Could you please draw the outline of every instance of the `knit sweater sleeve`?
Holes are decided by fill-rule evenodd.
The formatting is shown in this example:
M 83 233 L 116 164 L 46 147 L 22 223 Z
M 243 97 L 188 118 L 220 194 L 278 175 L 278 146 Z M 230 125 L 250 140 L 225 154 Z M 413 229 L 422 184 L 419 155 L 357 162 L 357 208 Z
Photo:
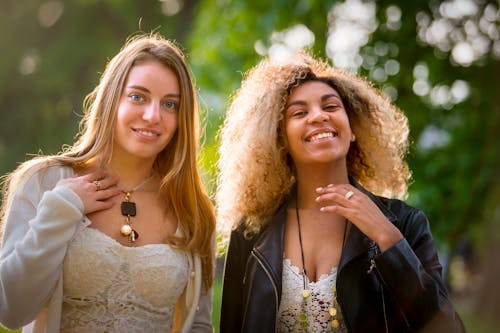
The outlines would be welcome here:
M 78 223 L 84 220 L 83 203 L 76 193 L 64 186 L 55 186 L 58 180 L 63 177 L 63 168 L 56 168 L 56 170 L 42 171 L 32 175 L 19 186 L 6 212 L 4 222 L 4 231 L 0 259 L 0 323 L 11 329 L 16 329 L 32 321 L 50 298 L 60 276 L 68 244 L 76 232 Z

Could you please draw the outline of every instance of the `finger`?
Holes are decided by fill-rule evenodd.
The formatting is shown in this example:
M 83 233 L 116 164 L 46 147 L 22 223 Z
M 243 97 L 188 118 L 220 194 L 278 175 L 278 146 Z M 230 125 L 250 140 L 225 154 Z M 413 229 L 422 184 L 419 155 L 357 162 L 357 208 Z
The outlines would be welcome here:
M 323 188 L 316 189 L 319 195 L 317 197 L 319 201 L 333 200 L 341 203 L 346 201 L 342 199 L 348 200 L 353 196 L 355 192 L 349 188 L 341 185 L 336 186 L 332 186 Z
M 122 190 L 117 187 L 111 187 L 103 190 L 97 191 L 95 196 L 96 200 L 101 201 L 103 201 L 117 196 L 121 194 L 122 194 Z
M 331 213 L 339 215 L 351 221 L 353 216 L 351 208 L 345 207 L 341 205 L 328 205 L 330 206 L 325 206 L 320 208 L 320 211 L 326 213 Z
M 354 196 L 354 192 L 350 190 L 348 191 L 344 194 L 344 198 L 347 200 L 349 200 Z
M 108 176 L 102 179 L 93 181 L 92 183 L 98 187 L 100 191 L 116 186 L 118 184 L 119 178 L 115 176 Z
M 329 184 L 323 187 L 320 187 L 316 188 L 316 192 L 320 194 L 325 193 L 327 193 L 334 189 L 335 184 Z
M 321 203 L 329 203 L 327 202 L 341 203 L 342 201 L 343 196 L 341 194 L 334 192 L 328 192 L 321 194 L 316 197 L 316 202 Z
M 108 209 L 114 206 L 116 203 L 114 200 L 110 199 L 106 200 L 100 201 L 99 200 L 94 202 L 87 210 L 85 213 L 87 214 L 104 210 Z

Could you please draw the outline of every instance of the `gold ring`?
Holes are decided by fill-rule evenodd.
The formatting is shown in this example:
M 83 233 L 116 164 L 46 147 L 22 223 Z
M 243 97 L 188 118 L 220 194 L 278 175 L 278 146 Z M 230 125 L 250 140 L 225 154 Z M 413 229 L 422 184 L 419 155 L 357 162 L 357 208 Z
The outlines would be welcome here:
M 100 182 L 96 180 L 96 181 L 93 182 L 94 186 L 95 184 L 96 190 L 96 191 L 100 191 L 101 190 L 101 186 Z
M 348 191 L 345 195 L 345 197 L 348 201 L 354 194 L 354 192 L 350 191 Z

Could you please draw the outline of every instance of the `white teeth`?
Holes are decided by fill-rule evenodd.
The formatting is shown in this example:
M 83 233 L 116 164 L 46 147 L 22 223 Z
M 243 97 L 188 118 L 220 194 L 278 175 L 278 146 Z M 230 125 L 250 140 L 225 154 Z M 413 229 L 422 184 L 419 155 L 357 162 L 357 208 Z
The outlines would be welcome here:
M 334 137 L 334 133 L 330 132 L 324 132 L 311 136 L 313 137 L 310 137 L 309 141 L 312 141 L 310 142 L 324 138 L 330 137 L 330 138 Z
M 152 132 L 141 130 L 135 130 L 139 133 L 145 136 L 153 137 L 158 135 L 157 134 Z

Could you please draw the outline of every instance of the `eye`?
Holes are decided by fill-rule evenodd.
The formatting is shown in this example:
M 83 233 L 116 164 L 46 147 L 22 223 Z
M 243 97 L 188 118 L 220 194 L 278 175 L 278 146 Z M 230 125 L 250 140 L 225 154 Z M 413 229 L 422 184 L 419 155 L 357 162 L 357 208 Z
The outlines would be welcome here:
M 324 110 L 331 112 L 335 111 L 340 108 L 340 106 L 336 104 L 328 104 L 324 106 Z
M 288 117 L 293 118 L 301 118 L 307 115 L 307 110 L 303 109 L 296 109 L 294 110 L 289 110 L 288 115 Z
M 306 115 L 307 115 L 307 111 L 305 110 L 298 110 L 294 112 L 293 115 L 295 117 L 302 117 Z
M 164 107 L 169 110 L 178 110 L 178 103 L 173 101 L 165 101 L 163 104 Z
M 132 101 L 137 102 L 141 102 L 145 99 L 144 98 L 142 95 L 134 93 L 130 94 L 129 97 L 130 97 Z

